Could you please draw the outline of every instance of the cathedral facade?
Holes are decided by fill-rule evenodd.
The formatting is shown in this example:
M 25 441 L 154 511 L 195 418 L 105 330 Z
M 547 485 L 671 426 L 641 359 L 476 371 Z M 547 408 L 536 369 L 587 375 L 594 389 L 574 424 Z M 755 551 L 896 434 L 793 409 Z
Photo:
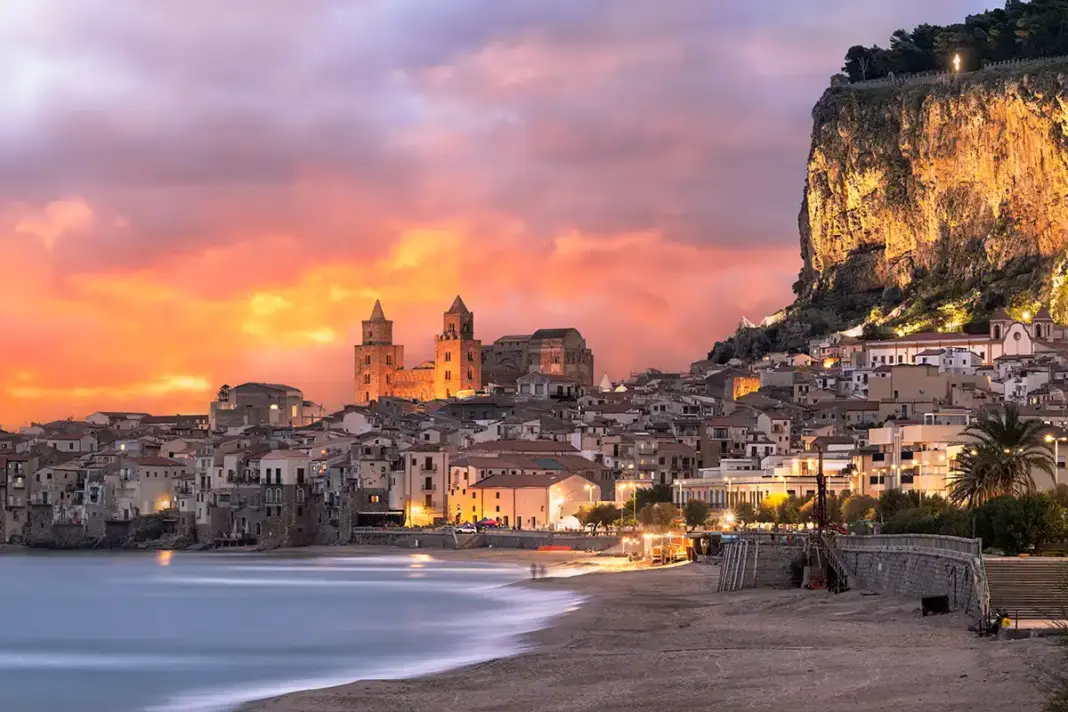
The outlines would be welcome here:
M 458 295 L 449 310 L 443 314 L 443 331 L 435 337 L 435 359 L 410 369 L 404 368 L 404 346 L 393 344 L 393 322 L 386 319 L 380 303 L 376 301 L 370 318 L 362 323 L 362 344 L 355 346 L 355 399 L 358 404 L 367 404 L 386 396 L 419 401 L 429 401 L 473 394 L 480 389 L 482 382 L 482 344 L 474 336 L 474 316 Z

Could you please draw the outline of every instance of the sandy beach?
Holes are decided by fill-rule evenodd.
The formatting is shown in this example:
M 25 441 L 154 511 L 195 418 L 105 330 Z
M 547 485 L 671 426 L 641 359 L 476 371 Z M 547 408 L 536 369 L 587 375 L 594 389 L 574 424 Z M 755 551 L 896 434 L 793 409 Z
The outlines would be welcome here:
M 399 681 L 361 681 L 335 688 L 297 693 L 248 705 L 245 711 L 284 712 L 600 712 L 710 709 L 832 712 L 860 710 L 1039 710 L 1044 699 L 1039 671 L 1056 663 L 1053 647 L 1044 640 L 1001 642 L 978 638 L 966 630 L 967 621 L 959 616 L 921 617 L 916 603 L 850 592 L 837 596 L 824 592 L 766 590 L 716 594 L 714 568 L 689 564 L 675 568 L 545 579 L 523 585 L 567 588 L 588 597 L 586 605 L 530 637 L 531 652 L 423 678 Z M 519 563 L 547 560 L 545 553 L 480 550 L 473 552 L 429 552 L 437 556 Z M 556 566 L 580 565 L 592 556 L 557 554 Z

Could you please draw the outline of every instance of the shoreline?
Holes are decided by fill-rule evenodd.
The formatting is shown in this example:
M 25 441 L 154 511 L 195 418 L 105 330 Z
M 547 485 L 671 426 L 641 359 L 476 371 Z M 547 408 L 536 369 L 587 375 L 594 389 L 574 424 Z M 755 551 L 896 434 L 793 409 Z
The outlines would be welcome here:
M 976 638 L 961 615 L 921 618 L 916 603 L 852 591 L 835 596 L 823 591 L 759 590 L 725 594 L 715 593 L 715 568 L 693 565 L 546 579 L 515 584 L 524 587 L 571 591 L 584 598 L 584 605 L 555 619 L 546 627 L 520 637 L 527 651 L 426 676 L 392 680 L 364 680 L 253 701 L 238 708 L 241 712 L 482 712 L 505 710 L 560 712 L 623 710 L 634 712 L 713 708 L 826 712 L 936 710 L 943 712 L 1040 708 L 1045 698 L 1037 682 L 1037 669 L 1058 662 L 1055 648 L 1045 640 L 1002 642 Z M 455 558 L 470 560 L 470 552 L 459 551 Z

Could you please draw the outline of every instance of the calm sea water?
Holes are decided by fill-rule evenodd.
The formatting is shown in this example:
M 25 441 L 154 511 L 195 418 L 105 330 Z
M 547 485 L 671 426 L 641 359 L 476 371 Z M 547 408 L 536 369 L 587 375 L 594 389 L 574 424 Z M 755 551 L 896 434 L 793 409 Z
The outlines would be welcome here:
M 8 554 L 0 555 L 0 712 L 221 712 L 253 699 L 360 679 L 412 677 L 519 651 L 518 635 L 537 629 L 579 602 L 572 594 L 507 586 L 526 575 L 524 568 L 434 561 L 423 555 L 352 558 L 288 558 L 243 554 Z

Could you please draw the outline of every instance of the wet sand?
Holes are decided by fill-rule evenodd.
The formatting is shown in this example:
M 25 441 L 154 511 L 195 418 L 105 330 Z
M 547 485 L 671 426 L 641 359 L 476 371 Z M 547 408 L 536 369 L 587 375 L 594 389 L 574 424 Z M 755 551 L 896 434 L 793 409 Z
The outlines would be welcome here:
M 960 615 L 921 618 L 917 603 L 851 592 L 837 596 L 824 592 L 766 590 L 716 594 L 714 567 L 689 565 L 675 568 L 545 579 L 523 585 L 568 588 L 588 597 L 586 605 L 529 638 L 533 651 L 424 678 L 398 681 L 363 681 L 324 690 L 302 692 L 247 705 L 245 711 L 284 712 L 652 712 L 713 709 L 825 712 L 936 710 L 940 712 L 988 710 L 1040 710 L 1044 699 L 1037 671 L 1056 662 L 1054 647 L 1044 640 L 1004 642 L 976 638 Z M 544 562 L 545 553 L 480 550 L 473 552 L 428 552 L 446 558 L 495 559 L 522 563 L 528 556 Z

